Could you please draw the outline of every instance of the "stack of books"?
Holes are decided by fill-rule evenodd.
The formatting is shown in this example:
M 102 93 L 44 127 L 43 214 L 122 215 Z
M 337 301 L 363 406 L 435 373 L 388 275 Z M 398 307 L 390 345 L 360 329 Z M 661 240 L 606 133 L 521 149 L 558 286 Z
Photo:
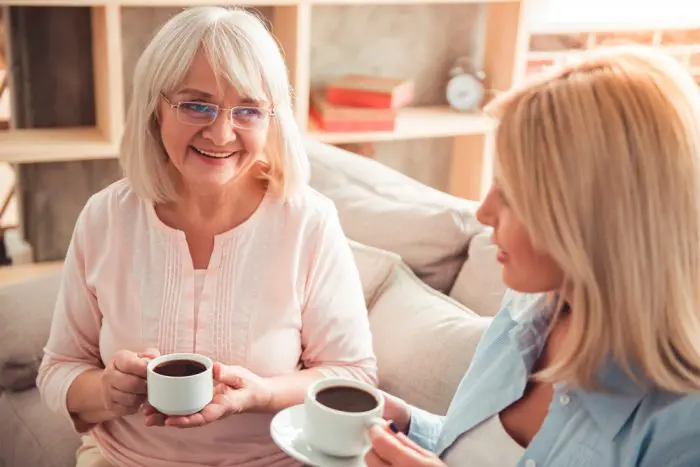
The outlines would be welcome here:
M 413 101 L 414 83 L 410 80 L 378 76 L 352 74 L 342 76 L 328 83 L 324 89 L 314 90 L 311 95 L 310 116 L 319 129 L 328 132 L 341 132 L 392 131 L 395 127 L 398 109 L 408 105 Z

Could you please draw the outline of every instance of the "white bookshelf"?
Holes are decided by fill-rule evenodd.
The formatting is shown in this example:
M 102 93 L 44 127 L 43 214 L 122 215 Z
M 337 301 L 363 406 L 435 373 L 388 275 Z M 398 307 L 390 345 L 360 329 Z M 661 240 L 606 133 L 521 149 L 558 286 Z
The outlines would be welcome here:
M 213 3 L 255 7 L 266 6 L 274 8 L 272 29 L 285 53 L 295 94 L 295 114 L 299 124 L 315 139 L 331 144 L 405 140 L 424 138 L 451 138 L 453 143 L 449 193 L 472 199 L 480 198 L 490 179 L 490 137 L 494 126 L 492 120 L 480 114 L 460 114 L 447 107 L 411 107 L 401 110 L 395 130 L 390 132 L 345 132 L 335 133 L 320 131 L 311 124 L 308 117 L 310 87 L 311 14 L 315 5 L 482 4 L 486 11 L 483 41 L 484 70 L 487 77 L 486 87 L 493 90 L 507 90 L 523 75 L 527 42 L 522 25 L 522 0 L 255 0 L 246 2 L 189 0 L 0 0 L 0 6 L 82 6 L 92 8 L 94 87 L 97 123 L 94 128 L 23 129 L 0 132 L 0 162 L 29 163 L 111 158 L 116 157 L 124 121 L 124 85 L 122 77 L 121 7 L 180 7 Z

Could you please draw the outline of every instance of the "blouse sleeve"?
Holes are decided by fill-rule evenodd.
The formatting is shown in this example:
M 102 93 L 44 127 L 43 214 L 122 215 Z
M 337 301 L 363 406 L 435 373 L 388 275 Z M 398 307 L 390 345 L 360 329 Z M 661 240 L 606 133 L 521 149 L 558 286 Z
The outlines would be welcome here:
M 444 417 L 436 415 L 415 407 L 411 407 L 411 417 L 408 435 L 409 438 L 424 448 L 432 452 L 436 452 L 436 446 L 444 425 Z
M 336 209 L 332 204 L 321 220 L 315 235 L 309 274 L 306 279 L 306 298 L 302 313 L 302 361 L 305 367 L 318 369 L 327 376 L 341 376 L 360 380 L 377 385 L 377 364 L 373 349 L 367 310 L 359 275 L 350 246 L 341 228 Z
M 85 371 L 102 367 L 99 350 L 99 337 L 101 326 L 101 315 L 94 292 L 87 286 L 86 273 L 89 260 L 86 256 L 85 243 L 90 233 L 99 235 L 98 231 L 89 225 L 86 206 L 79 216 L 67 251 L 48 341 L 44 349 L 44 355 L 38 372 L 37 385 L 44 401 L 52 411 L 62 413 L 73 420 L 75 428 L 79 431 L 85 431 L 88 427 L 74 419 L 69 412 L 66 403 L 68 389 L 76 378 Z

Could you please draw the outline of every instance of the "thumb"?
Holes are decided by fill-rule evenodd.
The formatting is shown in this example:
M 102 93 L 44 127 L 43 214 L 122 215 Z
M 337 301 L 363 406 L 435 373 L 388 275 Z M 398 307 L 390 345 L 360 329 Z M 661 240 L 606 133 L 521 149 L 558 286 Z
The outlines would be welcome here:
M 218 362 L 213 365 L 213 376 L 215 381 L 236 389 L 242 388 L 244 385 L 244 381 L 237 370 L 235 366 L 224 365 Z
M 398 441 L 403 445 L 421 455 L 425 456 L 429 456 L 433 453 L 425 449 L 420 446 L 413 441 L 404 434 L 403 433 L 399 433 L 395 435 L 395 436 Z
M 157 349 L 153 348 L 147 348 L 147 349 L 140 353 L 138 355 L 139 358 L 150 359 L 154 359 L 160 356 L 160 352 Z

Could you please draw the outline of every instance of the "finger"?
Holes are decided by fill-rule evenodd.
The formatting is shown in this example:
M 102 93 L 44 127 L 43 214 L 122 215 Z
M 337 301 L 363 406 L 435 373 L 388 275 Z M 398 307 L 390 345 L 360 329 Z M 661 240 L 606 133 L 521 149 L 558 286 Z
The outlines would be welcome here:
M 138 357 L 144 359 L 154 359 L 160 356 L 160 352 L 157 349 L 153 348 L 148 348 L 142 352 L 138 354 Z
M 157 409 L 156 409 L 147 402 L 143 402 L 145 403 L 142 406 L 142 411 L 145 416 L 149 416 L 156 413 L 159 413 Z
M 222 383 L 235 389 L 242 388 L 245 384 L 237 371 L 235 366 L 222 365 L 220 362 L 216 362 L 213 367 L 213 375 L 216 382 Z
M 219 403 L 213 402 L 197 413 L 189 416 L 177 417 L 168 417 L 164 423 L 168 426 L 174 426 L 183 428 L 188 427 L 201 426 L 205 424 L 210 423 L 219 419 L 226 415 L 227 411 L 225 406 Z
M 433 453 L 427 450 L 420 446 L 409 438 L 403 433 L 399 433 L 393 436 L 403 445 L 408 448 L 411 449 L 417 453 L 422 456 L 431 456 Z
M 394 434 L 379 426 L 375 425 L 370 430 L 370 437 L 372 444 L 372 450 L 383 460 L 391 465 L 395 464 L 399 465 L 412 462 L 415 463 L 420 462 L 424 457 L 415 450 L 410 448 L 396 438 Z
M 125 392 L 113 388 L 111 392 L 111 399 L 115 404 L 130 408 L 137 408 L 144 402 L 144 396 Z
M 145 426 L 165 426 L 165 422 L 167 418 L 165 415 L 158 412 L 155 412 L 150 414 L 145 417 Z
M 113 388 L 123 392 L 139 395 L 147 395 L 147 381 L 139 377 L 122 373 L 115 375 L 111 382 Z
M 147 362 L 136 354 L 127 352 L 121 352 L 116 355 L 113 362 L 115 369 L 123 373 L 143 378 L 146 379 Z
M 390 466 L 390 464 L 386 462 L 377 455 L 374 451 L 370 450 L 365 457 L 365 462 L 368 467 L 379 467 Z
M 197 413 L 187 416 L 180 416 L 166 417 L 165 422 L 165 426 L 168 426 L 182 428 L 187 428 L 201 426 L 206 424 L 207 422 L 204 418 L 201 413 Z

